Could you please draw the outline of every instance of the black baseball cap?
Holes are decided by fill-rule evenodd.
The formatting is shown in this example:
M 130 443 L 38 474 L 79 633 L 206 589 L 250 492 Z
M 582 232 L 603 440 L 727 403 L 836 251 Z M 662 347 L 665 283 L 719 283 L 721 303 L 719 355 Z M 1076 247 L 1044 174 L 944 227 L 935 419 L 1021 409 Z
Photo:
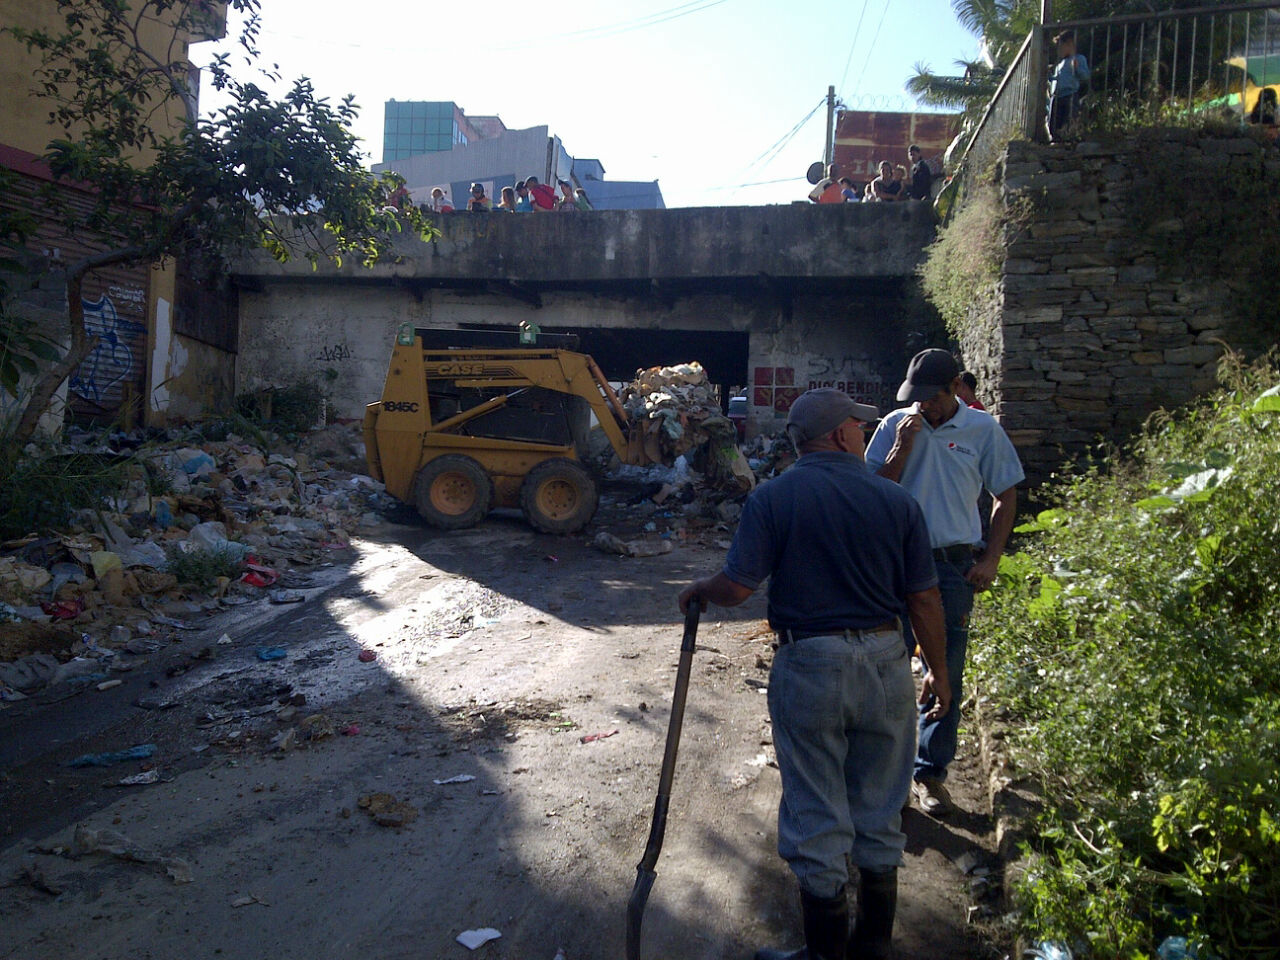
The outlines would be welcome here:
M 914 356 L 910 362 L 905 379 L 899 388 L 896 397 L 899 402 L 912 402 L 930 399 L 949 385 L 960 373 L 959 365 L 949 351 L 934 348 L 922 351 Z

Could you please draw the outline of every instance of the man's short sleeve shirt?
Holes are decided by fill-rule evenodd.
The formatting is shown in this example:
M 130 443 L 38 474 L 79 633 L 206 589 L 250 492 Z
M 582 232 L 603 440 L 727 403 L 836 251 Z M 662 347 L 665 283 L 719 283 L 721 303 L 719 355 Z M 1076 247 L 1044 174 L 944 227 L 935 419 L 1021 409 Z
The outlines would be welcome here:
M 910 195 L 916 199 L 930 199 L 932 187 L 932 171 L 927 162 L 922 159 L 913 165 L 911 174 L 912 180 L 909 189 Z
M 1016 452 L 1004 429 L 988 414 L 959 403 L 955 415 L 935 429 L 925 421 L 917 434 L 900 479 L 901 486 L 911 494 L 923 510 L 934 548 L 980 542 L 982 534 L 977 502 L 983 488 L 997 495 L 1021 482 L 1025 476 Z M 866 463 L 873 472 L 882 468 L 894 443 L 898 423 L 911 412 L 907 407 L 885 416 L 867 448 Z
M 804 455 L 789 471 L 757 488 L 747 501 L 723 571 L 728 578 L 754 590 L 768 577 L 768 617 L 774 629 L 833 630 L 868 628 L 906 614 L 906 595 L 933 587 L 937 582 L 923 515 L 914 501 L 897 485 L 873 475 L 857 456 L 832 451 Z

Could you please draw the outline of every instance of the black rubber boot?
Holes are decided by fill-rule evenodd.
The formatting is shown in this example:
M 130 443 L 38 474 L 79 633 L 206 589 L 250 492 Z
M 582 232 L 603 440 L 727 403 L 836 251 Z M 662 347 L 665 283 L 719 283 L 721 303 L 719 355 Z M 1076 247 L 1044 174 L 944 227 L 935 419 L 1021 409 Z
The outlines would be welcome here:
M 880 871 L 860 869 L 860 892 L 853 934 L 849 941 L 845 960 L 894 960 L 892 937 L 897 897 L 897 867 Z
M 806 946 L 796 951 L 762 949 L 755 954 L 755 960 L 842 960 L 849 935 L 849 915 L 846 888 L 842 886 L 836 896 L 831 898 L 818 898 L 801 890 L 801 898 Z

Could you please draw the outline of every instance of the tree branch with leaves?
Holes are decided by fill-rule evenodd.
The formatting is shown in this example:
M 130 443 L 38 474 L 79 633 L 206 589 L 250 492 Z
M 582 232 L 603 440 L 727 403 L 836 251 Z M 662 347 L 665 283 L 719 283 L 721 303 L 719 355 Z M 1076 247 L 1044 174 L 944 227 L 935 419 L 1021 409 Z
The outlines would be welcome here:
M 351 96 L 334 103 L 317 95 L 310 80 L 299 77 L 278 100 L 267 90 L 280 76 L 257 67 L 260 0 L 56 0 L 59 20 L 55 29 L 4 28 L 0 40 L 21 43 L 40 57 L 35 73 L 36 95 L 47 101 L 52 135 L 44 157 L 56 182 L 92 187 L 89 205 L 55 204 L 50 211 L 72 235 L 95 238 L 96 252 L 69 265 L 66 278 L 71 346 L 59 360 L 41 369 L 15 428 L 14 440 L 25 444 L 61 384 L 92 351 L 95 342 L 86 329 L 80 291 L 90 272 L 112 264 L 151 264 L 198 253 L 221 258 L 264 247 L 278 260 L 354 258 L 368 267 L 387 254 L 394 236 L 407 231 L 426 240 L 433 234 L 429 221 L 412 204 L 397 208 L 391 199 L 404 180 L 391 173 L 374 174 L 363 168 L 360 144 L 350 129 L 358 111 Z M 218 53 L 205 69 L 222 104 L 204 116 L 197 113 L 197 76 L 188 59 L 188 42 L 220 34 L 227 6 L 244 20 L 236 39 L 243 64 L 233 71 L 231 53 Z

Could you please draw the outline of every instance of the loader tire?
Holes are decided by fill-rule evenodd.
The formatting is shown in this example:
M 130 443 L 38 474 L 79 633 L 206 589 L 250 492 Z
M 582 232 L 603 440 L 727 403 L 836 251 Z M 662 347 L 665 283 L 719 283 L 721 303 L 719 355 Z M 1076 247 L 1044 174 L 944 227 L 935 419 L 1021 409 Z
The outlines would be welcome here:
M 555 458 L 544 461 L 527 474 L 521 488 L 520 499 L 521 509 L 531 526 L 544 533 L 567 534 L 577 532 L 590 521 L 598 506 L 598 494 L 595 482 L 587 471 L 577 462 L 566 458 Z
M 429 462 L 419 471 L 415 489 L 415 499 L 418 512 L 427 523 L 440 529 L 453 530 L 468 528 L 478 524 L 489 512 L 493 496 L 492 481 L 481 465 L 473 459 L 463 455 L 450 454 L 437 457 Z

